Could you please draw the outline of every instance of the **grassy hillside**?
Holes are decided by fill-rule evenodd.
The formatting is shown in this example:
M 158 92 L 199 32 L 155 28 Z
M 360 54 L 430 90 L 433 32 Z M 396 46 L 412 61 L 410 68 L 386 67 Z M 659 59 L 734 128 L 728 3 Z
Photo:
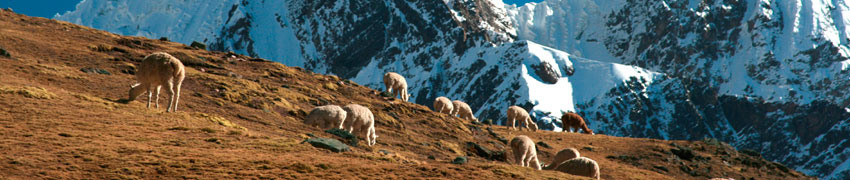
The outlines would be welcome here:
M 432 112 L 428 107 L 381 96 L 380 92 L 337 77 L 318 74 L 265 60 L 221 52 L 211 52 L 168 41 L 122 36 L 64 22 L 24 16 L 0 9 L 0 46 L 11 56 L 0 56 L 0 173 L 0 179 L 282 179 L 402 179 L 414 178 L 481 179 L 578 179 L 582 178 L 554 171 L 540 171 L 512 165 L 513 160 L 501 160 L 512 156 L 510 151 L 487 159 L 480 156 L 474 145 L 496 152 L 505 151 L 505 141 L 519 134 L 528 135 L 537 142 L 541 162 L 549 162 L 553 154 L 562 148 L 573 147 L 600 164 L 603 179 L 705 179 L 711 177 L 729 177 L 739 179 L 793 179 L 808 178 L 779 164 L 763 160 L 755 153 L 741 153 L 727 145 L 716 141 L 671 141 L 543 131 L 510 133 L 502 126 L 475 125 L 458 118 Z M 301 142 L 311 136 L 338 138 L 320 129 L 303 125 L 302 120 L 313 106 L 329 104 L 343 105 L 355 103 L 369 107 L 376 116 L 377 145 L 352 147 L 350 152 L 336 153 Z M 125 104 L 130 85 L 136 83 L 133 73 L 144 56 L 158 50 L 177 56 L 188 68 L 177 113 L 164 113 L 168 98 L 162 94 L 159 109 L 145 108 L 146 96 Z M 470 157 L 467 164 L 451 164 L 458 155 Z

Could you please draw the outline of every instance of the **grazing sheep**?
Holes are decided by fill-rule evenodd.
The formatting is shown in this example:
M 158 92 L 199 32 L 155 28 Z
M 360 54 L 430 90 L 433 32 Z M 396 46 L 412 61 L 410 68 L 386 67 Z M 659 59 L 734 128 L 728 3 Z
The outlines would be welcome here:
M 584 119 L 579 115 L 575 113 L 571 112 L 567 112 L 563 113 L 561 118 L 563 131 L 567 131 L 569 129 L 570 132 L 578 132 L 578 128 L 583 130 L 585 134 L 589 134 L 594 135 L 595 133 L 590 129 L 587 126 Z
M 443 96 L 439 96 L 441 97 L 436 98 L 433 105 L 434 110 L 441 113 L 451 114 L 453 110 L 453 106 L 451 100 Z
M 536 131 L 538 127 L 537 126 L 535 122 L 531 119 L 527 111 L 524 109 L 518 106 L 510 106 L 506 112 L 507 113 L 508 121 L 509 121 L 511 126 L 510 128 L 512 129 L 516 129 L 516 122 L 517 120 L 521 121 L 520 130 L 524 127 L 527 128 L 531 129 L 532 131 Z
M 363 106 L 356 104 L 350 104 L 343 107 L 343 108 L 347 113 L 346 118 L 343 122 L 343 128 L 352 134 L 357 133 L 366 140 L 369 146 L 376 144 L 376 140 L 377 136 L 375 133 L 375 128 L 374 126 L 375 122 L 374 117 L 371 111 L 367 108 Z
M 131 86 L 128 101 L 133 101 L 144 92 L 148 92 L 148 98 L 149 96 L 147 107 L 150 108 L 150 103 L 155 88 L 155 105 L 158 109 L 158 102 L 161 85 L 165 85 L 170 98 L 168 107 L 166 111 L 176 112 L 178 101 L 179 100 L 181 84 L 185 77 L 185 68 L 180 60 L 164 52 L 156 52 L 145 57 L 142 62 L 136 75 L 136 79 L 140 82 Z
M 410 94 L 407 93 L 407 85 L 406 80 L 404 77 L 397 73 L 393 72 L 388 72 L 384 74 L 383 80 L 387 91 L 393 94 L 393 97 L 396 97 L 400 95 L 402 100 L 404 101 L 408 101 Z
M 453 100 L 455 101 L 452 101 L 453 106 L 453 110 L 451 114 L 453 116 L 458 116 L 463 119 L 468 120 L 473 120 L 477 122 L 478 120 L 479 119 L 475 118 L 470 107 L 467 103 L 457 100 Z
M 583 176 L 598 179 L 600 179 L 600 175 L 599 166 L 596 161 L 586 157 L 578 157 L 565 161 L 559 165 L 556 169 L 558 171 L 574 175 Z
M 338 128 L 342 129 L 347 115 L 347 112 L 339 106 L 335 105 L 326 105 L 317 107 L 311 110 L 309 114 L 305 119 L 305 123 L 312 126 L 317 126 L 320 128 L 325 129 Z
M 537 155 L 535 144 L 528 136 L 520 135 L 513 138 L 510 142 L 510 146 L 514 155 L 514 161 L 524 167 L 531 167 L 539 170 L 541 169 L 540 164 L 538 160 Z
M 549 170 L 551 170 L 556 168 L 557 167 L 562 163 L 567 160 L 575 158 L 580 157 L 580 154 L 578 150 L 574 148 L 566 148 L 556 153 L 551 163 L 542 169 Z

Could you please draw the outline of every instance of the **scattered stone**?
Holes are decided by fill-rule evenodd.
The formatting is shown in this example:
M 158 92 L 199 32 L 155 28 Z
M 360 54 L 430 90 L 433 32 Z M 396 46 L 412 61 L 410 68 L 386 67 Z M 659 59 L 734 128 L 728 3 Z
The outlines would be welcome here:
M 436 158 L 435 156 L 431 155 L 430 155 L 426 158 L 433 160 L 437 159 Z
M 486 129 L 490 135 L 497 139 L 504 144 L 508 144 L 508 140 L 506 138 L 499 136 L 496 132 L 495 133 L 491 127 L 487 127 Z
M 484 122 L 484 124 L 488 125 L 492 125 L 493 123 L 493 119 L 486 119 Z
M 9 58 L 11 57 L 10 53 L 1 47 L 0 48 L 0 56 L 4 57 Z
M 80 70 L 83 72 L 91 74 L 95 73 L 99 74 L 110 75 L 112 74 L 108 71 L 103 69 L 95 68 L 81 68 Z
M 540 141 L 536 143 L 538 146 L 546 148 L 551 149 L 552 147 L 546 143 L 542 141 Z
M 350 151 L 350 148 L 345 144 L 335 139 L 325 138 L 311 138 L 305 141 L 315 147 L 322 148 L 330 150 L 334 152 L 339 152 Z
M 57 135 L 64 137 L 73 137 L 73 135 L 66 133 L 60 133 Z
M 206 50 L 207 45 L 203 43 L 195 41 L 193 41 L 190 45 L 190 47 Z
M 220 139 L 216 138 L 208 138 L 210 139 L 205 139 L 206 142 L 210 142 L 218 144 L 221 144 L 222 141 Z
M 455 158 L 452 162 L 454 164 L 464 164 L 468 162 L 467 157 L 461 156 L 459 156 Z
M 663 166 L 660 166 L 657 165 L 653 166 L 654 168 L 667 172 L 669 172 L 669 169 Z
M 382 149 L 377 152 L 384 154 L 385 155 L 389 155 L 394 154 L 394 153 L 388 150 Z
M 670 144 L 676 148 L 671 148 L 670 150 L 673 154 L 677 156 L 681 159 L 690 161 L 693 160 L 696 155 L 693 152 L 690 148 L 686 147 L 680 146 L 674 143 Z
M 472 142 L 467 142 L 466 146 L 467 150 L 467 151 L 472 152 L 472 153 L 489 160 L 507 161 L 506 160 L 505 151 L 496 151 L 490 150 L 476 143 Z
M 581 149 L 592 152 L 594 151 L 594 148 L 592 147 L 586 146 Z
M 325 132 L 335 135 L 348 141 L 348 144 L 355 147 L 358 147 L 358 143 L 359 139 L 354 135 L 353 135 L 347 131 L 341 129 L 335 128 L 331 129 L 325 130 Z
M 744 149 L 740 151 L 741 153 L 754 157 L 762 157 L 761 153 L 758 152 L 752 149 Z
M 158 39 L 161 41 L 169 41 L 169 38 L 167 37 L 162 37 Z

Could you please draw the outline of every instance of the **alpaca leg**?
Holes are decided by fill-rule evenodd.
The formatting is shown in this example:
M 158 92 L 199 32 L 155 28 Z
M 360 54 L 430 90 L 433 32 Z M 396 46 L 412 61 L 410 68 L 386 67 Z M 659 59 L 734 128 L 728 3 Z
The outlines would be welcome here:
M 155 89 L 156 98 L 155 96 L 154 100 L 155 99 L 154 101 L 155 107 L 157 110 L 159 106 L 158 107 L 158 102 L 160 95 L 159 97 L 160 91 L 161 86 L 157 86 Z
M 528 167 L 528 162 L 525 161 L 525 152 L 524 152 L 520 155 L 519 160 L 519 165 L 523 167 Z
M 409 94 L 408 94 L 406 89 L 402 89 L 401 92 L 402 100 L 404 101 L 408 101 L 409 97 Z
M 171 112 L 172 108 L 173 108 L 174 98 L 174 93 L 173 84 L 170 82 L 169 82 L 165 84 L 167 86 L 165 87 L 169 97 L 169 104 L 167 108 L 166 112 Z
M 153 94 L 153 92 L 151 88 L 148 88 L 148 97 L 147 108 L 150 108 L 152 96 Z
M 531 166 L 532 167 L 538 170 L 541 170 L 541 166 L 539 161 L 537 157 L 535 156 L 536 157 L 532 157 L 531 160 L 530 164 Z
M 172 112 L 176 112 L 178 103 L 179 102 L 181 86 L 182 85 L 182 81 L 179 81 L 175 84 L 177 85 L 173 87 L 175 90 L 174 96 L 173 98 L 174 100 Z
M 524 153 L 514 151 L 514 159 L 517 164 L 522 165 L 523 159 L 523 155 Z

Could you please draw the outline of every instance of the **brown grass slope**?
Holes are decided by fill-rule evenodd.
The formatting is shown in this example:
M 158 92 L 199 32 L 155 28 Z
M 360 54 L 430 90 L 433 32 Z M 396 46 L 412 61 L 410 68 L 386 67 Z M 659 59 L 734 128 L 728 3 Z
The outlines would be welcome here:
M 493 161 L 477 156 L 471 142 L 495 151 L 504 150 L 506 145 L 498 137 L 509 139 L 518 134 L 525 134 L 552 147 L 538 146 L 542 162 L 549 162 L 553 154 L 562 148 L 574 147 L 600 164 L 603 179 L 704 179 L 712 177 L 771 179 L 791 179 L 808 178 L 781 165 L 738 152 L 725 144 L 708 141 L 670 141 L 541 131 L 508 133 L 503 126 L 494 126 L 491 134 L 484 125 L 477 125 L 430 111 L 428 107 L 381 97 L 377 91 L 331 76 L 321 75 L 263 60 L 220 52 L 212 52 L 190 48 L 178 43 L 117 35 L 59 21 L 25 16 L 0 10 L 0 47 L 11 53 L 10 57 L 0 57 L 0 179 L 335 179 L 407 179 L 411 178 L 484 179 L 572 179 L 580 177 L 552 171 L 539 171 L 508 164 L 513 161 Z M 375 147 L 359 146 L 349 152 L 335 153 L 302 143 L 309 133 L 322 137 L 336 137 L 317 128 L 309 127 L 301 122 L 307 111 L 318 105 L 358 103 L 367 106 L 375 113 L 378 143 Z M 135 80 L 131 74 L 144 56 L 155 51 L 165 51 L 181 59 L 188 66 L 178 113 L 163 113 L 168 99 L 163 94 L 159 109 L 145 109 L 144 96 L 130 103 L 120 103 Z M 460 165 L 449 163 L 457 156 L 469 156 L 469 163 Z M 687 159 L 688 151 L 696 156 Z

